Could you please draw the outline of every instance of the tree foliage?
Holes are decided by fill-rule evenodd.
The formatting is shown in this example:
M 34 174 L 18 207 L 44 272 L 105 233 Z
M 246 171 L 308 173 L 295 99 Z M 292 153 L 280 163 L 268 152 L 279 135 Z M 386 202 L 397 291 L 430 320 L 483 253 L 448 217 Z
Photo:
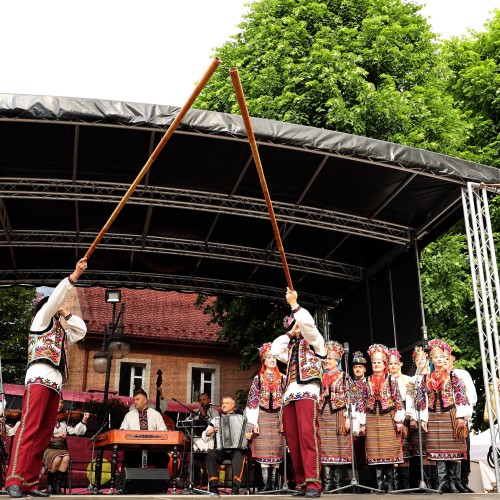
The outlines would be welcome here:
M 436 39 L 427 22 L 419 13 L 420 6 L 399 0 L 262 0 L 253 4 L 240 26 L 241 32 L 215 51 L 222 61 L 221 68 L 211 79 L 197 102 L 197 107 L 217 111 L 239 113 L 238 107 L 227 69 L 232 66 L 238 67 L 250 114 L 254 116 L 336 130 L 452 154 L 460 148 L 468 134 L 468 125 L 443 86 L 448 70 L 439 55 Z
M 500 167 L 500 13 L 498 9 L 495 15 L 486 25 L 486 30 L 462 39 L 455 38 L 445 43 L 444 56 L 452 72 L 448 81 L 448 88 L 450 94 L 467 115 L 469 120 L 472 124 L 472 132 L 461 155 L 470 160 L 494 166 Z
M 3 382 L 24 384 L 24 376 L 26 368 L 27 352 L 27 337 L 33 315 L 34 305 L 36 294 L 35 288 L 15 286 L 17 287 L 6 287 L 0 288 L 0 350 L 2 361 Z

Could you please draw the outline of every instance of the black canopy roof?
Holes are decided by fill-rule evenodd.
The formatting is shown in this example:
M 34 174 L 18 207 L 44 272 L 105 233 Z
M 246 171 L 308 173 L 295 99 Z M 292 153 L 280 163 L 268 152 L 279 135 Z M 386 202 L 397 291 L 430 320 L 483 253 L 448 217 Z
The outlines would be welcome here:
M 332 307 L 414 244 L 426 244 L 462 217 L 461 188 L 468 182 L 500 183 L 497 169 L 426 151 L 343 133 L 254 118 L 253 126 L 295 288 L 304 303 Z M 93 254 L 81 284 L 109 286 L 141 287 L 215 294 L 226 293 L 282 299 L 286 282 L 263 195 L 241 118 L 234 115 L 191 110 L 181 124 Z M 0 284 L 23 283 L 53 285 L 83 256 L 179 111 L 174 107 L 88 99 L 0 94 Z

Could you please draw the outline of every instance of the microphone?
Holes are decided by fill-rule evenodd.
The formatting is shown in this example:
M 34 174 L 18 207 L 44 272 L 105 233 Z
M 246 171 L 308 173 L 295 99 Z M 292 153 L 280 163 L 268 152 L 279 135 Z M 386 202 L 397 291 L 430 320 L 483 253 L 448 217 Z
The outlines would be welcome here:
M 344 348 L 344 352 L 345 354 L 349 354 L 349 344 L 348 342 L 344 342 L 343 346 Z

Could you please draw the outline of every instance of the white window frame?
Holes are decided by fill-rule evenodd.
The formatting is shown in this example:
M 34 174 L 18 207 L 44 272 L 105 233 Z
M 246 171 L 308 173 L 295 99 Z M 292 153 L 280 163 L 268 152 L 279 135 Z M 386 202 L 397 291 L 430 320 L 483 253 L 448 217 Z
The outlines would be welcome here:
M 192 396 L 191 392 L 192 386 L 192 379 L 193 369 L 196 369 L 210 371 L 213 373 L 212 388 L 212 404 L 220 404 L 220 365 L 203 364 L 195 363 L 188 363 L 187 378 L 187 387 L 186 389 L 187 399 L 190 400 Z
M 115 381 L 115 386 L 118 390 L 120 381 L 121 365 L 123 363 L 135 365 L 143 365 L 143 380 L 144 384 L 142 387 L 148 394 L 148 399 L 153 399 L 149 393 L 151 385 L 151 360 L 142 358 L 130 358 L 128 357 L 122 360 L 113 360 L 116 362 Z M 132 390 L 133 386 L 132 382 L 133 378 L 132 369 L 131 371 L 131 384 L 130 389 Z

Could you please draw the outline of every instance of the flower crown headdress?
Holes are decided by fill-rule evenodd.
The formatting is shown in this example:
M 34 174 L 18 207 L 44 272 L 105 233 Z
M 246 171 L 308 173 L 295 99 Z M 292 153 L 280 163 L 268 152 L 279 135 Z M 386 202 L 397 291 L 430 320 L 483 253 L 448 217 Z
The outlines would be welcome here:
M 372 344 L 368 349 L 368 353 L 372 361 L 374 357 L 377 353 L 381 353 L 384 361 L 386 364 L 388 360 L 388 348 L 385 346 L 381 344 Z

